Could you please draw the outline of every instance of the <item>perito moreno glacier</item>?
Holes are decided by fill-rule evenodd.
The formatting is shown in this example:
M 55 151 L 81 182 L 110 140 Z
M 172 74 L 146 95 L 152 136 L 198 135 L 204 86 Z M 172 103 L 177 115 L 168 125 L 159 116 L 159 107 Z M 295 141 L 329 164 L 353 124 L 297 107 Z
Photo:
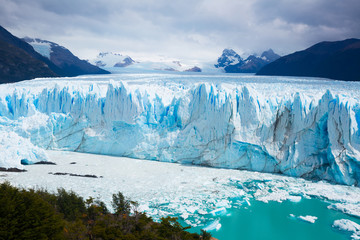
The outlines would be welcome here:
M 143 159 L 265 172 L 276 173 L 316 180 L 321 180 L 350 185 L 359 185 L 360 177 L 360 83 L 284 77 L 263 77 L 248 75 L 214 75 L 164 74 L 121 74 L 105 76 L 88 76 L 59 79 L 41 79 L 0 86 L 0 167 L 21 167 L 20 161 L 25 159 L 31 162 L 46 160 L 46 154 L 42 149 L 56 149 L 121 156 Z

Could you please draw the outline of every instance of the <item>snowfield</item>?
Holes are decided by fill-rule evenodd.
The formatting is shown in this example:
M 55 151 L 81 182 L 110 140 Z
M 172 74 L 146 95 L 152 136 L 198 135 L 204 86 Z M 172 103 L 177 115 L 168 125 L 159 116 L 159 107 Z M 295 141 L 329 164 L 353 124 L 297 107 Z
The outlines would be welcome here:
M 263 172 L 280 173 L 291 176 L 317 180 L 326 180 L 337 183 L 351 185 L 358 185 L 360 178 L 360 98 L 359 83 L 284 77 L 261 77 L 249 75 L 162 74 L 118 74 L 102 76 L 86 76 L 58 79 L 39 79 L 0 86 L 0 131 L 14 132 L 18 137 L 31 140 L 22 151 L 38 152 L 38 148 L 123 156 L 134 158 L 235 169 L 243 169 Z M 18 166 L 25 153 L 21 153 L 18 157 L 1 154 L 0 159 L 1 167 Z M 11 142 L 3 141 L 5 150 L 17 152 L 19 148 Z

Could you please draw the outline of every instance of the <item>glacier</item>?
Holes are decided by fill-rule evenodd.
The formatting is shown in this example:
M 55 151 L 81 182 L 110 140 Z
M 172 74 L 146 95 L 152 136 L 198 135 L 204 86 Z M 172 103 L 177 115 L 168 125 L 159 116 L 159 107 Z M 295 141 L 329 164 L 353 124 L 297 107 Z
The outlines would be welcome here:
M 162 74 L 117 74 L 106 76 L 87 76 L 58 79 L 39 79 L 0 86 L 0 131 L 13 132 L 22 138 L 29 140 L 37 148 L 73 151 L 111 155 L 168 162 L 275 173 L 315 180 L 325 180 L 336 183 L 359 186 L 360 176 L 360 102 L 359 83 L 332 81 L 321 79 L 278 77 L 263 77 L 248 75 Z

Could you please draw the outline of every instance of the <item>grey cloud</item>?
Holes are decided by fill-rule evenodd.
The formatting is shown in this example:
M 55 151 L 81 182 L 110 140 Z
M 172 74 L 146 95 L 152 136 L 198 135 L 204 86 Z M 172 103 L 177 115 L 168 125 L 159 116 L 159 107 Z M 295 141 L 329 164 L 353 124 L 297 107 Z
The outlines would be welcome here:
M 354 24 L 360 21 L 360 1 L 356 0 L 310 0 L 301 1 L 293 0 L 265 1 L 258 1 L 254 5 L 254 10 L 259 16 L 259 21 L 270 21 L 275 18 L 281 18 L 290 23 L 300 23 L 312 26 L 346 27 L 346 24 Z
M 239 51 L 251 53 L 261 51 L 270 47 L 281 53 L 287 53 L 301 49 L 322 40 L 336 40 L 352 37 L 360 37 L 360 13 L 360 0 L 306 0 L 302 1 L 288 0 L 221 0 L 201 0 L 197 1 L 185 0 L 170 1 L 166 0 L 64 0 L 60 1 L 52 0 L 0 0 L 0 24 L 7 28 L 15 34 L 22 36 L 42 37 L 64 45 L 85 58 L 97 51 L 104 50 L 110 50 L 149 54 L 164 54 L 175 57 L 199 58 L 206 56 L 215 58 L 224 47 L 232 47 Z

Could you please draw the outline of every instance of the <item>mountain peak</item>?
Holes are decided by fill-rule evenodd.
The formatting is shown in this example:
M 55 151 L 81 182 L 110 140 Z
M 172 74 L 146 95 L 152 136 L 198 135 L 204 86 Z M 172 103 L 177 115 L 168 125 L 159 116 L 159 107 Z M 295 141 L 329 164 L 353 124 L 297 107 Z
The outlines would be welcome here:
M 214 66 L 217 68 L 230 66 L 228 65 L 234 65 L 243 62 L 243 60 L 240 55 L 239 55 L 232 49 L 227 48 L 223 50 L 222 55 L 218 58 L 217 62 L 219 62 Z
M 230 48 L 226 48 L 225 50 L 224 48 L 222 55 L 230 56 L 234 56 L 238 55 L 234 50 Z
M 66 48 L 56 43 L 36 38 L 31 38 L 28 37 L 21 39 L 26 42 L 32 46 L 34 50 L 51 61 L 56 67 L 55 72 L 56 73 L 61 76 L 75 76 L 85 74 L 105 74 L 110 73 L 93 65 L 84 60 L 80 59 L 74 55 Z
M 279 58 L 281 57 L 277 54 L 270 48 L 269 50 L 263 52 L 261 56 L 261 58 L 270 62 L 272 62 L 278 59 Z
M 296 76 L 318 77 L 350 81 L 358 81 L 360 78 L 359 68 L 360 62 L 360 39 L 347 39 L 342 41 L 328 42 L 320 42 L 304 50 L 290 54 L 279 59 L 261 69 L 257 74 L 262 75 Z
M 265 65 L 276 60 L 281 57 L 278 55 L 271 49 L 264 51 L 260 57 L 255 54 L 249 56 L 244 60 L 233 50 L 229 48 L 224 49 L 222 54 L 217 61 L 218 63 L 214 65 L 217 68 L 224 68 L 225 72 L 232 73 L 254 73 L 256 72 Z
M 113 55 L 114 56 L 124 56 L 120 53 L 114 52 L 101 52 L 98 54 L 98 58 L 102 58 L 104 57 Z
M 124 55 L 120 53 L 116 52 L 100 52 L 96 58 L 92 61 L 96 66 L 101 67 L 126 67 L 135 63 L 135 62 L 130 56 Z

